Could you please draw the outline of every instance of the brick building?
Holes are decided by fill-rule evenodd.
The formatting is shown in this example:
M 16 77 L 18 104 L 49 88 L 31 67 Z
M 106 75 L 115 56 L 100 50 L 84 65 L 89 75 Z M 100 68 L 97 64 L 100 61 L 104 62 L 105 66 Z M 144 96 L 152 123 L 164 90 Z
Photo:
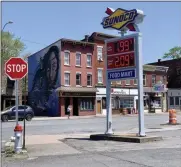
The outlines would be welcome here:
M 167 76 L 168 84 L 167 83 L 168 91 L 168 108 L 172 109 L 176 109 L 177 111 L 181 111 L 181 58 L 177 59 L 163 61 L 160 59 L 157 60 L 159 61 L 149 64 L 161 66 L 165 66 L 169 67 L 168 72 L 168 78 Z
M 65 116 L 67 113 L 67 109 L 70 104 L 72 110 L 71 114 L 76 116 L 81 115 L 96 115 L 95 102 L 96 98 L 95 77 L 94 72 L 95 74 L 94 60 L 95 62 L 94 49 L 94 44 L 89 42 L 78 41 L 67 39 L 62 39 L 32 55 L 28 59 L 29 70 L 28 79 L 29 99 L 29 103 L 34 109 L 36 115 L 57 116 Z

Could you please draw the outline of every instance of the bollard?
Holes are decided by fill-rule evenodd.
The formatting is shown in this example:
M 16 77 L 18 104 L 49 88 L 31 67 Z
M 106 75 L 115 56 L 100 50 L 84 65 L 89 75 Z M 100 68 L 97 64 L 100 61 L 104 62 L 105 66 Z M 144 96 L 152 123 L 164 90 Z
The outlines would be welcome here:
M 16 138 L 15 143 L 14 150 L 15 148 L 15 153 L 20 153 L 22 150 L 22 132 L 23 130 L 21 125 L 17 124 L 15 127 L 14 131 L 15 133 L 15 140 Z
M 178 124 L 177 123 L 176 114 L 176 110 L 172 109 L 170 110 L 169 111 L 169 124 L 174 125 Z

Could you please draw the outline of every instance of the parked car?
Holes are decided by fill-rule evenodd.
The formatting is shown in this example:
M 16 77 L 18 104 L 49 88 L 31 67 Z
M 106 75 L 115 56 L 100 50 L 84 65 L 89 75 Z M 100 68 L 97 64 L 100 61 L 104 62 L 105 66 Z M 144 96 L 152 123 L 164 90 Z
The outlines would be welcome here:
M 27 121 L 31 121 L 34 116 L 34 112 L 32 108 L 30 106 L 24 105 L 19 105 L 18 108 L 18 118 L 19 120 L 23 120 L 24 118 L 24 116 Z M 1 111 L 1 118 L 2 122 L 7 122 L 9 120 L 15 120 L 16 118 L 16 106 L 11 107 L 13 106 L 6 108 L 5 107 L 4 111 Z

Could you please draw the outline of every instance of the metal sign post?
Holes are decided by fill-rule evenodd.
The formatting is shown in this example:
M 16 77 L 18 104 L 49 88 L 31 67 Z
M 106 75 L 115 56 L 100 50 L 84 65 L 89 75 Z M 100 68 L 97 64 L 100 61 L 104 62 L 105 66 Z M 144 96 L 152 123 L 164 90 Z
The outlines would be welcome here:
M 141 33 L 138 33 L 137 38 L 137 43 L 136 41 L 137 48 L 136 46 L 137 50 L 137 72 L 138 78 L 137 76 L 138 80 L 138 105 L 139 127 L 139 136 L 146 136 L 144 128 L 144 106 L 143 101 L 144 103 L 143 94 L 144 94 L 143 89 L 143 73 L 142 56 L 142 37 Z
M 16 108 L 15 106 L 16 114 L 16 125 L 14 130 L 15 142 L 14 148 L 15 152 L 16 153 L 20 153 L 22 150 L 22 126 L 18 124 L 18 91 L 18 80 L 19 80 L 26 76 L 28 72 L 28 66 L 27 62 L 22 59 L 23 58 L 17 57 L 11 57 L 5 64 L 5 73 L 11 80 L 15 80 L 15 85 L 16 103 Z
M 18 125 L 18 80 L 15 80 L 15 98 L 16 102 L 15 100 L 16 108 L 16 125 Z
M 106 134 L 112 134 L 112 116 L 111 95 L 111 81 L 123 80 L 128 79 L 138 79 L 138 94 L 139 100 L 138 104 L 139 110 L 138 116 L 139 114 L 139 136 L 145 136 L 144 125 L 144 117 L 143 96 L 143 77 L 142 56 L 142 46 L 141 33 L 137 33 L 135 34 L 119 37 L 120 38 L 109 39 L 105 41 L 106 45 L 106 91 L 107 99 L 106 97 L 107 107 L 107 129 Z

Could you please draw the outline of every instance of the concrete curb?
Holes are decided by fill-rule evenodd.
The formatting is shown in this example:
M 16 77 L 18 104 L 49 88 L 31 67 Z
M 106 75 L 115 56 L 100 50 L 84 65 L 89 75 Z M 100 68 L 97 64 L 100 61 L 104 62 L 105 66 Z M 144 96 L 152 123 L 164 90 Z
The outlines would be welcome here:
M 143 143 L 157 141 L 163 140 L 163 138 L 162 137 L 154 136 L 150 136 L 140 137 L 135 134 L 130 134 L 120 135 L 112 134 L 114 135 L 100 134 L 96 134 L 94 135 L 90 135 L 90 139 L 93 140 L 108 140 L 115 141 L 126 142 L 139 143 Z
M 66 120 L 69 118 L 65 117 L 35 117 L 31 120 L 35 121 L 39 121 L 52 120 Z M 106 115 L 92 115 L 90 116 L 74 116 L 70 117 L 70 121 L 72 118 L 73 120 L 78 119 L 83 119 L 98 118 L 106 118 Z M 163 112 L 165 113 L 144 113 L 145 116 L 153 116 L 164 115 L 168 115 L 168 112 Z M 137 114 L 126 114 L 128 115 L 116 114 L 118 115 L 113 115 L 113 117 L 136 117 L 139 115 Z M 181 115 L 181 114 L 177 114 L 180 115 Z

